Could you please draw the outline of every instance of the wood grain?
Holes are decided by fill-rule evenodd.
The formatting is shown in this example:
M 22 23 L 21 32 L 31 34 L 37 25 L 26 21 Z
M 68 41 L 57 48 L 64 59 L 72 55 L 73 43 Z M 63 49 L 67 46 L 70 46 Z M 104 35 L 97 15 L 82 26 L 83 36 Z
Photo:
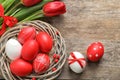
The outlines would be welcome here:
M 88 63 L 86 68 L 83 73 L 79 74 L 76 74 L 69 69 L 67 61 L 66 63 L 61 74 L 57 79 L 66 79 L 71 80 L 69 79 L 78 80 L 118 80 L 120 79 L 119 74 L 120 76 L 120 1 L 118 0 L 62 0 L 66 3 L 67 9 L 67 13 L 63 15 L 50 18 L 46 18 L 45 21 L 49 23 L 55 27 L 60 31 L 66 42 L 67 49 L 66 54 L 68 54 L 73 51 L 78 51 L 82 53 L 83 53 L 84 56 L 86 56 L 86 50 L 89 44 L 93 43 L 91 42 L 99 41 L 103 43 L 105 48 L 105 53 L 102 59 L 97 63 L 92 63 L 88 61 L 87 60 Z
M 84 72 L 80 74 L 76 74 L 69 69 L 67 61 L 66 63 L 63 70 L 62 74 L 58 77 L 58 79 L 62 79 L 85 80 L 118 80 L 120 79 L 119 74 L 120 76 L 120 1 L 118 0 L 62 0 L 66 3 L 67 7 L 67 12 L 65 15 L 61 16 L 54 17 L 52 18 L 48 18 L 47 21 L 57 28 L 61 33 L 66 41 L 67 51 L 68 56 L 70 52 L 74 51 L 78 51 L 82 53 L 83 53 L 84 56 L 86 56 L 86 50 L 89 44 L 93 43 L 91 42 L 99 41 L 103 43 L 105 48 L 105 53 L 102 59 L 97 63 L 92 63 L 87 61 L 88 63 L 86 68 Z

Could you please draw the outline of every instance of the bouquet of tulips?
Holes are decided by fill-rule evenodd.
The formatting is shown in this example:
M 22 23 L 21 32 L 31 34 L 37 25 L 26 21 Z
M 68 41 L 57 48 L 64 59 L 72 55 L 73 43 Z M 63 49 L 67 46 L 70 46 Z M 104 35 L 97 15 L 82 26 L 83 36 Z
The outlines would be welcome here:
M 66 7 L 64 3 L 62 1 L 58 0 L 0 0 L 0 36 L 8 29 L 14 26 L 16 23 L 25 21 L 29 21 L 39 19 L 42 17 L 50 17 L 58 15 L 63 14 L 66 12 Z

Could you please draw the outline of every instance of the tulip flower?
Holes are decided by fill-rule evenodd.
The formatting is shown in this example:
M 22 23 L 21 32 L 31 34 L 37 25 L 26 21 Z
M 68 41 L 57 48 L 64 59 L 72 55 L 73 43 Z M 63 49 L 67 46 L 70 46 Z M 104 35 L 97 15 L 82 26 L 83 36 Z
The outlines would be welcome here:
M 53 1 L 55 2 L 50 2 L 44 5 L 43 10 L 45 16 L 49 16 L 49 17 L 58 15 L 63 14 L 66 12 L 66 8 L 64 3 L 59 1 Z
M 36 11 L 35 13 L 31 14 L 32 15 L 28 17 L 21 21 L 24 22 L 22 21 L 34 20 L 45 16 L 50 17 L 60 15 L 65 13 L 66 11 L 66 7 L 64 3 L 60 1 L 55 1 L 53 2 L 49 2 L 44 5 L 42 10 L 40 11 Z
M 44 5 L 45 4 L 52 1 L 54 0 L 42 0 L 43 1 L 39 3 L 38 2 L 33 4 L 37 4 L 31 7 L 27 7 L 22 5 L 20 1 L 21 0 L 0 0 L 0 37 L 8 28 L 9 27 L 13 27 L 19 20 L 19 22 L 24 19 L 28 17 L 33 13 L 41 10 L 41 9 Z M 34 2 L 37 1 L 37 0 L 34 0 Z M 26 20 L 29 21 L 31 20 Z M 24 1 L 26 0 L 22 0 Z M 39 0 L 40 2 L 41 0 Z M 33 3 L 33 0 L 32 1 Z
M 29 7 L 37 4 L 43 0 L 21 0 L 22 4 L 25 6 Z
M 0 36 L 9 28 L 13 27 L 17 22 L 29 21 L 37 19 L 40 19 L 42 17 L 50 17 L 60 15 L 65 13 L 66 11 L 66 7 L 64 3 L 59 0 L 0 0 Z

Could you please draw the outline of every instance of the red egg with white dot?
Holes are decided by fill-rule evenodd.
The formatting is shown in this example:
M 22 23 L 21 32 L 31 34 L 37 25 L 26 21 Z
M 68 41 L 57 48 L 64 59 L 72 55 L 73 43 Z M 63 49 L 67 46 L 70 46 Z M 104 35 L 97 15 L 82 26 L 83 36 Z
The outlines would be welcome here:
M 86 61 L 84 56 L 79 52 L 71 52 L 68 59 L 69 66 L 72 71 L 76 73 L 80 73 L 83 72 L 86 66 Z
M 88 47 L 87 52 L 87 56 L 88 60 L 92 62 L 96 62 L 100 60 L 102 57 L 104 53 L 104 47 L 102 43 L 100 42 L 95 42 L 93 43 Z

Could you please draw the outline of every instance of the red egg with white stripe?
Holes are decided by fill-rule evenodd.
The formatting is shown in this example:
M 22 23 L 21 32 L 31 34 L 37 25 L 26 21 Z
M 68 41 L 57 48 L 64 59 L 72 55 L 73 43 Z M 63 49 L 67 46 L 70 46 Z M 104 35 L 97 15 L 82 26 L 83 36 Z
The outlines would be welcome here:
M 33 62 L 33 68 L 36 73 L 41 74 L 43 73 L 49 68 L 50 64 L 50 58 L 47 54 L 41 53 L 39 53 L 36 57 Z
M 68 59 L 69 66 L 72 71 L 76 73 L 80 73 L 83 72 L 84 68 L 85 70 L 86 65 L 86 61 L 84 56 L 79 52 L 71 52 Z

